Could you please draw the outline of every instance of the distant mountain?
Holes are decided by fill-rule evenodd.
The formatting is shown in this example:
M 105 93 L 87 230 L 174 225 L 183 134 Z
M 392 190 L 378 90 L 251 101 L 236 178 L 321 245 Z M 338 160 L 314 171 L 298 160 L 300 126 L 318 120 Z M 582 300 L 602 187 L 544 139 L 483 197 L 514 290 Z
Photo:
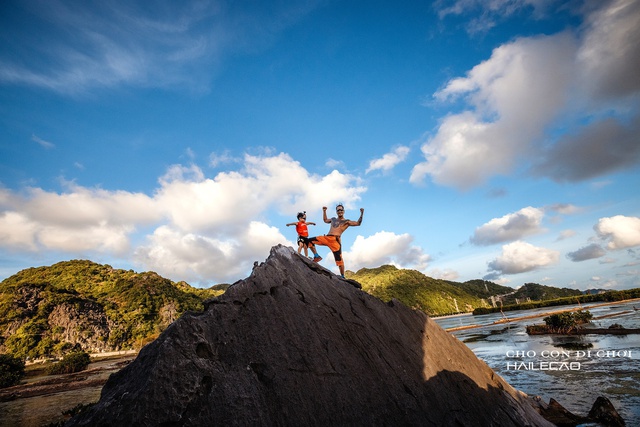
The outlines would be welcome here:
M 537 284 L 538 283 L 526 283 L 514 293 L 504 298 L 503 302 L 505 305 L 528 301 L 529 299 L 533 301 L 553 300 L 554 299 L 582 295 L 581 290 L 566 288 L 559 288 Z
M 110 351 L 140 347 L 156 338 L 162 330 L 187 310 L 201 311 L 205 299 L 221 294 L 224 290 L 197 289 L 184 282 L 175 283 L 152 272 L 137 273 L 132 270 L 122 270 L 84 260 L 74 260 L 55 264 L 51 266 L 26 269 L 0 282 L 0 353 L 10 353 L 15 356 L 35 358 L 47 355 L 60 355 L 73 348 L 93 352 Z
M 477 279 L 475 280 L 471 280 L 463 283 L 449 282 L 453 285 L 460 288 L 471 295 L 480 298 L 490 298 L 491 296 L 504 295 L 515 292 L 515 289 L 497 284 L 486 280 Z
M 431 278 L 415 270 L 399 269 L 390 265 L 386 265 L 371 269 L 363 268 L 355 273 L 349 272 L 347 277 L 361 283 L 363 290 L 385 301 L 395 298 L 410 307 L 421 310 L 433 316 L 473 311 L 474 308 L 487 306 L 488 302 L 477 295 L 473 295 L 464 289 L 463 285 L 443 280 Z M 469 285 L 468 288 L 476 289 L 473 285 Z

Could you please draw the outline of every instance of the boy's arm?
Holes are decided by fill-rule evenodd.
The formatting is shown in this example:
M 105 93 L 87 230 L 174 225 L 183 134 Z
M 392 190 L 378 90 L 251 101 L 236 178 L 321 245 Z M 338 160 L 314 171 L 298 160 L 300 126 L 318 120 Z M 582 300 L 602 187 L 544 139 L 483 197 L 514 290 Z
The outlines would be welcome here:
M 308 225 L 314 225 L 315 227 L 316 223 L 312 222 L 307 222 Z
M 286 226 L 292 226 L 298 224 L 294 222 L 295 223 L 287 223 Z

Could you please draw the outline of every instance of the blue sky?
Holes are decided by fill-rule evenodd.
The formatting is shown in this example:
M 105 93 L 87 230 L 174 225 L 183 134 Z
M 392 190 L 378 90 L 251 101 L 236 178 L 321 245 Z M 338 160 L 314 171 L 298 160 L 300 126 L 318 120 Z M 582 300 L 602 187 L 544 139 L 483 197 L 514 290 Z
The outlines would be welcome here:
M 357 219 L 359 207 L 365 209 L 363 225 L 348 229 L 342 237 L 347 270 L 391 264 L 420 271 L 432 277 L 461 281 L 483 278 L 513 287 L 532 282 L 561 287 L 622 289 L 639 287 L 640 249 L 640 1 L 460 0 L 427 2 L 355 1 L 170 1 L 2 1 L 0 9 L 0 279 L 24 269 L 70 259 L 88 259 L 118 268 L 149 271 L 199 286 L 233 282 L 248 276 L 254 261 L 265 261 L 273 244 L 295 245 L 295 230 L 284 225 L 295 220 L 297 211 L 306 210 L 312 235 L 327 233 L 329 227 L 322 222 L 322 207 L 345 203 L 347 218 Z M 337 272 L 329 250 L 320 247 L 323 265 Z

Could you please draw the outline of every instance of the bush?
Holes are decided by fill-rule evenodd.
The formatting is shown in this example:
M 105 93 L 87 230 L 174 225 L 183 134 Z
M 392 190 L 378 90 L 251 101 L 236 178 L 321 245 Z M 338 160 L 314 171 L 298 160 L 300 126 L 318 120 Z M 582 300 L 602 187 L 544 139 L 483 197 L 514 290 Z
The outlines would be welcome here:
M 577 326 L 589 322 L 593 316 L 588 310 L 586 311 L 579 311 L 574 313 L 570 312 L 565 312 L 553 314 L 543 319 L 550 330 L 552 331 L 564 333 L 576 329 Z
M 88 353 L 82 351 L 68 354 L 69 355 L 64 356 L 62 360 L 52 365 L 47 369 L 47 373 L 51 375 L 72 373 L 81 371 L 87 368 L 90 362 L 90 357 Z
M 12 386 L 18 384 L 25 373 L 25 363 L 23 359 L 4 354 L 0 354 L 0 388 Z

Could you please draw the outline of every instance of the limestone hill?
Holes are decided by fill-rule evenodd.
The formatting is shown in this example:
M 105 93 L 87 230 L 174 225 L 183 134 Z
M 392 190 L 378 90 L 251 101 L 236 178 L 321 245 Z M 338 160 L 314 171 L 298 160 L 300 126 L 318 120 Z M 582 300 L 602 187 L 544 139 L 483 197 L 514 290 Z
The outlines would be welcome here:
M 475 288 L 473 285 L 467 285 L 429 277 L 415 270 L 399 269 L 390 265 L 386 265 L 373 269 L 362 268 L 355 273 L 349 272 L 346 276 L 361 283 L 363 290 L 385 301 L 395 298 L 412 308 L 421 310 L 433 316 L 473 311 L 476 307 L 489 307 L 488 303 Z M 514 290 L 510 288 L 499 287 L 503 289 Z M 491 295 L 496 295 L 500 292 L 497 291 Z
M 98 404 L 69 421 L 68 426 L 246 425 L 317 426 L 335 425 L 540 426 L 551 425 L 535 410 L 527 396 L 515 390 L 474 355 L 465 345 L 443 330 L 423 312 L 411 310 L 397 300 L 386 303 L 358 289 L 355 282 L 342 279 L 320 266 L 298 255 L 290 248 L 276 246 L 266 261 L 255 268 L 249 277 L 232 285 L 226 293 L 207 302 L 204 312 L 184 314 L 141 351 L 135 361 L 109 379 Z
M 143 344 L 152 340 L 173 321 L 185 311 L 202 309 L 204 299 L 223 292 L 216 292 L 194 288 L 183 282 L 175 283 L 152 272 L 140 273 L 118 269 L 84 260 L 75 260 L 44 267 L 26 269 L 0 282 L 0 353 L 10 353 L 16 356 L 35 358 L 47 355 L 59 355 L 72 348 L 76 348 L 91 352 L 110 351 L 129 348 L 138 348 Z

